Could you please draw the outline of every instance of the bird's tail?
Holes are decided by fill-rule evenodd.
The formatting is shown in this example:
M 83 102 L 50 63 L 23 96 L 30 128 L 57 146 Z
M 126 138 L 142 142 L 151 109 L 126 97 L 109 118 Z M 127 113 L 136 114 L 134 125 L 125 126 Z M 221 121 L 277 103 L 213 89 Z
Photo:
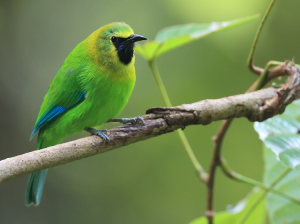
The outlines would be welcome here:
M 25 202 L 26 206 L 34 205 L 37 206 L 40 202 L 42 194 L 45 181 L 48 169 L 43 170 L 39 171 L 30 174 L 30 175 L 27 186 L 25 198 Z
M 39 205 L 41 198 L 45 181 L 48 169 L 43 170 L 39 171 L 30 174 L 30 175 L 27 186 L 25 197 L 25 204 L 26 206 L 35 205 L 35 206 Z M 38 150 L 42 148 L 43 138 L 39 135 L 42 133 L 39 133 L 37 148 Z

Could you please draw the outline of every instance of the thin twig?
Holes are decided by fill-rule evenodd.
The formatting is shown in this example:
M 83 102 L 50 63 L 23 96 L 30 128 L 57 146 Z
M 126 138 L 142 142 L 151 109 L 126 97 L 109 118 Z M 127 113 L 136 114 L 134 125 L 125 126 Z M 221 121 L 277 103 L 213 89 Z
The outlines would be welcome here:
M 207 174 L 197 159 L 191 147 L 183 130 L 179 129 L 177 131 L 185 149 L 193 165 L 197 175 L 201 181 L 206 182 L 207 178 Z M 154 76 L 162 96 L 167 107 L 172 107 L 172 105 L 161 77 L 158 70 L 155 62 L 154 59 L 149 61 L 148 62 L 149 66 Z
M 300 201 L 286 194 L 271 187 L 270 187 L 263 183 L 252 179 L 242 175 L 232 170 L 229 166 L 225 158 L 221 158 L 221 162 L 220 166 L 224 174 L 228 177 L 236 181 L 254 186 L 274 193 L 289 200 L 294 203 L 300 206 Z
M 221 145 L 224 137 L 232 121 L 232 119 L 224 121 L 223 121 L 219 130 L 218 134 L 212 138 L 212 139 L 214 143 L 214 151 L 212 161 L 210 167 L 208 179 L 207 184 L 207 203 L 206 212 L 205 214 L 210 224 L 214 223 L 213 222 L 214 215 L 213 206 L 213 201 L 214 191 L 213 193 L 214 187 L 214 181 L 215 173 L 216 169 L 220 162 L 220 157 Z
M 247 62 L 249 70 L 258 75 L 260 75 L 264 70 L 262 68 L 258 67 L 255 66 L 253 62 L 254 53 L 256 48 L 259 37 L 261 33 L 262 29 L 269 14 L 275 2 L 275 0 L 272 0 L 272 1 L 264 16 L 264 17 L 257 32 L 249 54 Z
M 161 77 L 157 68 L 156 64 L 154 60 L 150 61 L 148 61 L 149 66 L 153 74 L 160 91 L 165 103 L 167 107 L 172 107 L 172 106 L 171 102 L 164 85 Z

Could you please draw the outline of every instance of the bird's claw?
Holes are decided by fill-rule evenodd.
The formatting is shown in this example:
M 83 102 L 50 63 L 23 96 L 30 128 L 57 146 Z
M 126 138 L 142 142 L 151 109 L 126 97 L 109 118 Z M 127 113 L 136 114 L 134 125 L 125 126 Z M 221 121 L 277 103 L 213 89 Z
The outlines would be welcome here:
M 137 124 L 139 123 L 144 124 L 144 121 L 142 117 L 140 116 L 136 116 L 138 117 L 130 118 L 120 118 L 122 119 L 122 123 L 124 124 L 128 123 Z
M 144 121 L 142 117 L 140 116 L 136 116 L 138 117 L 130 118 L 117 118 L 109 120 L 108 122 L 117 122 L 125 124 L 128 123 L 136 124 L 139 123 L 144 124 Z
M 105 143 L 110 141 L 109 137 L 103 132 L 107 131 L 107 129 L 99 130 L 98 130 L 91 128 L 85 128 L 85 130 L 93 135 L 95 135 L 100 136 L 103 140 L 104 144 Z

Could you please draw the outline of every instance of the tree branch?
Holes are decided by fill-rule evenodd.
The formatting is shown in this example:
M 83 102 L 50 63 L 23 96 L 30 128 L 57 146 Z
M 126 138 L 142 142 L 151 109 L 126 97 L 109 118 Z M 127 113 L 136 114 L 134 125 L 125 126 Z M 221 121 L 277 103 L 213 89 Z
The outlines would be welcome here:
M 165 134 L 186 126 L 200 124 L 206 125 L 214 121 L 223 120 L 234 118 L 245 117 L 252 121 L 262 121 L 277 114 L 282 113 L 287 105 L 296 99 L 300 98 L 300 80 L 299 69 L 294 66 L 286 66 L 286 70 L 291 74 L 291 80 L 279 89 L 269 88 L 250 93 L 211 100 L 205 100 L 190 104 L 185 104 L 175 107 L 160 107 L 149 109 L 146 115 L 142 116 L 144 120 L 144 125 L 140 125 L 126 124 L 107 131 L 107 134 L 111 140 L 104 144 L 101 138 L 97 136 L 91 136 L 66 143 L 31 152 L 21 155 L 0 161 L 0 183 L 4 182 L 22 175 L 74 161 L 128 145 L 143 140 Z
M 283 63 L 273 61 L 269 61 L 265 69 L 260 76 L 254 83 L 246 92 L 247 93 L 257 90 L 261 88 L 270 81 L 275 78 L 281 76 L 290 75 L 290 81 L 284 85 L 282 89 L 277 92 L 278 95 L 282 94 L 284 90 L 290 89 L 290 92 L 295 87 L 295 83 L 299 83 L 299 68 L 295 66 L 294 62 L 292 62 L 292 65 L 289 65 L 291 62 L 287 61 Z M 205 214 L 208 220 L 209 224 L 213 224 L 214 211 L 213 210 L 213 201 L 214 181 L 215 173 L 217 166 L 219 166 L 221 162 L 221 149 L 223 140 L 226 133 L 230 125 L 233 120 L 233 117 L 222 122 L 217 135 L 213 136 L 214 150 L 213 157 L 211 163 L 207 181 L 206 183 L 207 187 L 207 205 Z M 280 100 L 276 97 L 270 101 L 266 101 L 266 104 L 274 108 L 278 105 L 277 109 L 284 111 L 285 108 L 281 108 L 279 105 Z M 269 70 L 270 65 L 278 64 L 279 65 Z M 292 95 L 298 95 L 295 91 L 294 93 L 288 93 Z

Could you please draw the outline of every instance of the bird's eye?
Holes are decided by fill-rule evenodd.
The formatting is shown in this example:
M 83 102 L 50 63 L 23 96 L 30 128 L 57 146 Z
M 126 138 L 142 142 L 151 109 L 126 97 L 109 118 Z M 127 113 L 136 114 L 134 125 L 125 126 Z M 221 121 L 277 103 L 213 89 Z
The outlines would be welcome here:
M 111 40 L 114 44 L 115 43 L 117 42 L 117 37 L 113 36 L 112 35 Z

